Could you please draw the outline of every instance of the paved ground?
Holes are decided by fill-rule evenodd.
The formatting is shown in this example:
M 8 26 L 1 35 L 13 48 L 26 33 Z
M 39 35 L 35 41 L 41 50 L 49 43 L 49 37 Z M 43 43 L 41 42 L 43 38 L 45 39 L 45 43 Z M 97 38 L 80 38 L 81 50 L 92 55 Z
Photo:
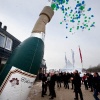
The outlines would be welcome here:
M 72 89 L 71 91 L 71 83 L 70 85 L 70 89 L 66 89 L 63 87 L 63 83 L 61 88 L 57 88 L 57 85 L 55 88 L 56 92 L 56 96 L 58 97 L 54 98 L 54 100 L 74 100 L 74 93 Z M 30 92 L 28 100 L 49 100 L 50 96 L 48 96 L 49 92 L 47 90 L 47 95 L 46 95 L 43 97 L 41 97 L 41 82 L 36 82 L 38 83 L 35 83 Z M 90 92 L 90 90 L 86 90 L 84 89 L 84 85 L 82 85 L 82 91 L 84 100 L 94 100 L 93 96 L 93 92 Z

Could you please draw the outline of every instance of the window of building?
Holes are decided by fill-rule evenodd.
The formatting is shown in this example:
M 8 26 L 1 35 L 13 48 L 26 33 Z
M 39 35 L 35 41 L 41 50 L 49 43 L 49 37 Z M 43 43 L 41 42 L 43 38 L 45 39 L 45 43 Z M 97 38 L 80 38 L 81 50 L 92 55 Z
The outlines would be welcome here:
M 12 40 L 11 39 L 7 37 L 5 48 L 6 49 L 11 51 L 12 49 Z
M 3 47 L 4 49 L 5 44 L 6 36 L 1 33 L 0 34 L 0 47 Z

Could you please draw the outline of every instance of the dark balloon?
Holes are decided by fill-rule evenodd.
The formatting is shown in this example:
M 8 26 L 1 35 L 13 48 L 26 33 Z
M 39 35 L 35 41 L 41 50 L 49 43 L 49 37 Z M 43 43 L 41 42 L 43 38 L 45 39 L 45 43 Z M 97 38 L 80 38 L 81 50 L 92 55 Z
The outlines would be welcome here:
M 91 17 L 94 17 L 94 15 L 91 15 Z
M 91 7 L 90 9 L 89 7 L 87 11 L 91 11 Z
M 85 4 L 85 1 L 82 1 L 82 4 Z

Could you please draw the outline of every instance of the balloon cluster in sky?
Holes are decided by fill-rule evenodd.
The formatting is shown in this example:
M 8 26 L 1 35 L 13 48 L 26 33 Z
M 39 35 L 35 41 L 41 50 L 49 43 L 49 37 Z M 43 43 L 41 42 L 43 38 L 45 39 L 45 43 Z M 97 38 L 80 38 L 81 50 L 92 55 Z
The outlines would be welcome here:
M 62 14 L 64 15 L 63 18 L 63 20 L 59 23 L 61 24 L 65 23 L 66 26 L 64 27 L 69 30 L 69 32 L 75 33 L 75 30 L 80 30 L 84 31 L 85 29 L 89 30 L 93 27 L 95 27 L 95 22 L 91 22 L 92 18 L 93 20 L 94 15 L 92 14 L 91 13 L 92 8 L 91 7 L 87 7 L 86 4 L 85 0 L 49 0 L 47 1 L 51 2 L 51 8 L 56 11 L 61 10 Z

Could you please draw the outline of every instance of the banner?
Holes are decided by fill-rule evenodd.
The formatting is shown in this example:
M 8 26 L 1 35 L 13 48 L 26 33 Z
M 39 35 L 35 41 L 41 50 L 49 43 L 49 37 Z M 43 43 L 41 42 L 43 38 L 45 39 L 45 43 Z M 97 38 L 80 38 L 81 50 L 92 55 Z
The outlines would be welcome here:
M 79 47 L 79 51 L 80 55 L 81 63 L 83 62 L 82 57 L 80 46 Z
M 65 61 L 67 67 L 67 63 L 66 52 L 65 54 Z
M 72 56 L 73 68 L 74 66 L 75 61 L 74 56 L 74 52 L 71 48 Z

